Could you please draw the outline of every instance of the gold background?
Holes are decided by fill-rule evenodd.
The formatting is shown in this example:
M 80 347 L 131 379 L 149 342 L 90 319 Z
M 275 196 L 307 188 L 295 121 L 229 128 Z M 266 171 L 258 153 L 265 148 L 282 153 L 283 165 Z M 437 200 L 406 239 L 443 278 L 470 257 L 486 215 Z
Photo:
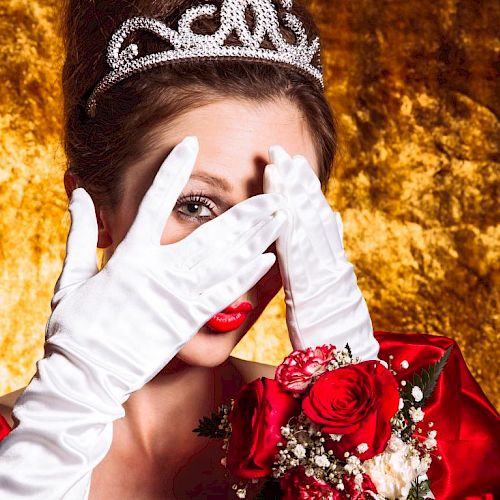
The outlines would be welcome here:
M 369 305 L 375 329 L 424 332 L 446 335 L 457 340 L 474 375 L 494 404 L 499 405 L 498 356 L 499 212 L 495 197 L 499 178 L 499 121 L 498 77 L 500 44 L 496 32 L 500 16 L 497 0 L 424 0 L 419 2 L 371 0 L 317 0 L 308 3 L 321 28 L 322 52 L 328 95 L 339 122 L 342 147 L 330 185 L 329 202 L 343 216 L 346 252 L 355 266 L 359 284 Z M 28 384 L 43 353 L 44 326 L 49 315 L 53 286 L 60 272 L 69 220 L 63 182 L 64 158 L 60 140 L 60 84 L 61 44 L 56 31 L 58 4 L 55 0 L 0 0 L 0 83 L 0 235 L 0 395 Z M 282 291 L 234 352 L 239 357 L 277 364 L 290 349 L 286 332 Z

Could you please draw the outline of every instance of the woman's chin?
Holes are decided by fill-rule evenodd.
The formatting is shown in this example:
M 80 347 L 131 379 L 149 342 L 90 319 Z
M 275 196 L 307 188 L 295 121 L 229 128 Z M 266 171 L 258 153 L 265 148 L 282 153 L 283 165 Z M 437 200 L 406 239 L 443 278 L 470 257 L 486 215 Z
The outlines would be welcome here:
M 222 332 L 215 331 L 205 325 L 201 328 L 189 342 L 177 353 L 176 358 L 191 366 L 206 367 L 215 367 L 220 365 L 226 361 L 229 357 L 234 348 L 245 334 L 248 329 L 242 326 L 232 331 Z

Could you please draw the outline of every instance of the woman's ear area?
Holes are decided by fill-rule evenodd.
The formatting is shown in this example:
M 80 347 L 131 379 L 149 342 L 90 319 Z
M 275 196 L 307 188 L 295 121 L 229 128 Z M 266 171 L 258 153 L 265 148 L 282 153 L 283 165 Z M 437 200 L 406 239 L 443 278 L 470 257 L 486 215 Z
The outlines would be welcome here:
M 106 248 L 112 244 L 112 239 L 109 231 L 110 225 L 107 215 L 102 208 L 95 206 L 95 210 L 98 227 L 98 237 L 97 248 Z M 80 186 L 77 177 L 73 173 L 66 169 L 64 176 L 64 186 L 69 200 L 72 194 L 73 190 Z

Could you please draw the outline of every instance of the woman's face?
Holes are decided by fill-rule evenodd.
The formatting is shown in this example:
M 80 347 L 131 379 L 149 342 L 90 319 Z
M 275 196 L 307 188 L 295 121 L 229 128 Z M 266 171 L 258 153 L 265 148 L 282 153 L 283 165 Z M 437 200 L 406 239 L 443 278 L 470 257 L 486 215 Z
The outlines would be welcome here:
M 273 144 L 280 144 L 290 155 L 301 154 L 307 158 L 318 176 L 318 163 L 311 138 L 306 128 L 306 123 L 295 106 L 287 101 L 271 101 L 263 104 L 227 99 L 194 109 L 185 113 L 160 134 L 157 148 L 127 170 L 124 180 L 124 194 L 122 204 L 112 212 L 101 212 L 100 242 L 106 241 L 105 260 L 109 259 L 114 250 L 126 234 L 134 219 L 143 196 L 151 184 L 159 167 L 171 149 L 187 135 L 196 135 L 199 142 L 199 152 L 190 178 L 179 198 L 178 205 L 166 219 L 161 244 L 168 244 L 183 239 L 202 224 L 209 221 L 243 200 L 263 192 L 263 168 L 269 163 L 268 148 Z M 233 331 L 221 333 L 212 331 L 206 324 L 176 356 L 187 364 L 199 366 L 217 366 L 226 360 L 235 346 L 255 322 L 270 301 L 281 288 L 282 283 L 277 260 L 273 266 L 254 287 L 235 300 L 233 305 L 248 300 L 254 307 L 243 324 Z M 268 250 L 276 254 L 275 243 Z

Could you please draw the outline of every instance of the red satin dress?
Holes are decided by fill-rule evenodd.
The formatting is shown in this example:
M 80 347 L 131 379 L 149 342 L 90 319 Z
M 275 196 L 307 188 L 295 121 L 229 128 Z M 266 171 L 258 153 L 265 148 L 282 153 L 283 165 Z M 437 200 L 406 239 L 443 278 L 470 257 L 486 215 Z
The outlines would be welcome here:
M 375 335 L 380 345 L 379 358 L 389 362 L 389 355 L 393 356 L 391 363 L 397 374 L 398 379 L 410 379 L 413 371 L 418 371 L 437 361 L 449 346 L 453 346 L 448 362 L 439 379 L 433 395 L 424 408 L 426 425 L 419 425 L 425 433 L 428 429 L 427 422 L 434 422 L 432 429 L 437 431 L 438 453 L 443 459 L 434 458 L 428 473 L 431 483 L 431 488 L 436 500 L 500 500 L 500 417 L 468 369 L 458 345 L 450 338 L 418 333 L 399 333 L 376 331 Z M 5 419 L 0 415 L 0 440 L 10 432 L 11 428 Z M 405 370 L 399 367 L 403 359 L 409 362 L 409 368 Z

